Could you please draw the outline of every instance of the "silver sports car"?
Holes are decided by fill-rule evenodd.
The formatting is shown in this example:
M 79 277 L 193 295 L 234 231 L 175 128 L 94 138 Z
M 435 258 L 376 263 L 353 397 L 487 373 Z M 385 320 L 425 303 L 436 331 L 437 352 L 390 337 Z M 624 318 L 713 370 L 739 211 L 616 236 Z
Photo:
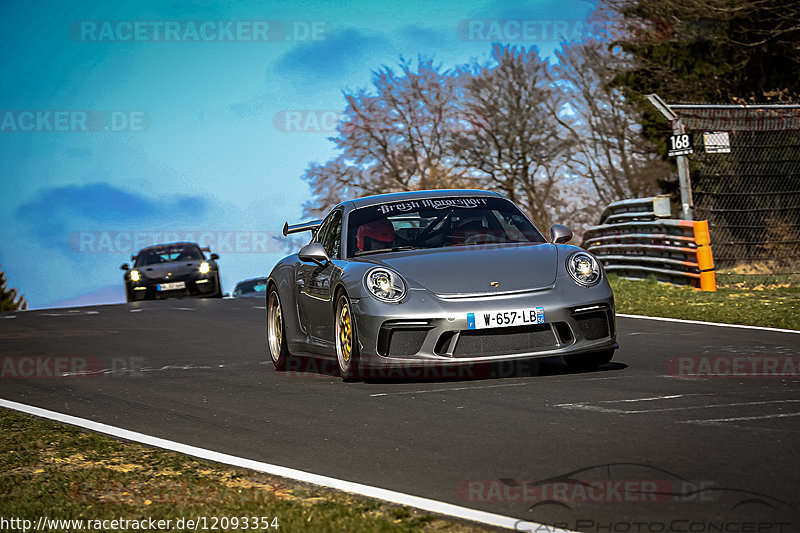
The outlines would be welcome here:
M 563 356 L 572 367 L 591 368 L 610 362 L 616 348 L 614 299 L 600 262 L 584 249 L 565 244 L 573 236 L 565 226 L 553 225 L 549 242 L 513 203 L 498 193 L 473 190 L 437 190 L 380 195 L 343 202 L 331 210 L 325 219 L 284 227 L 283 234 L 312 231 L 311 242 L 277 264 L 268 277 L 266 303 L 268 347 L 275 369 L 284 370 L 292 354 L 335 359 L 343 380 L 355 379 L 367 370 L 458 365 L 518 359 Z

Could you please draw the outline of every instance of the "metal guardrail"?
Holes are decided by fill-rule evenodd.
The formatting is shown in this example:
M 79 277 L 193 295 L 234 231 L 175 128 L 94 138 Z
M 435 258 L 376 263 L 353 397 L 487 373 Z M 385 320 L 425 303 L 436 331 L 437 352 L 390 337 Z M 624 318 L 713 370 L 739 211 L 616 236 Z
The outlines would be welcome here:
M 600 225 L 589 228 L 585 233 L 582 246 L 594 254 L 603 264 L 607 271 L 615 272 L 625 277 L 643 277 L 653 274 L 658 280 L 679 284 L 687 284 L 709 291 L 716 291 L 716 280 L 707 221 L 694 221 L 665 218 L 670 216 L 669 196 L 657 196 L 651 198 L 626 200 L 610 204 L 601 214 Z

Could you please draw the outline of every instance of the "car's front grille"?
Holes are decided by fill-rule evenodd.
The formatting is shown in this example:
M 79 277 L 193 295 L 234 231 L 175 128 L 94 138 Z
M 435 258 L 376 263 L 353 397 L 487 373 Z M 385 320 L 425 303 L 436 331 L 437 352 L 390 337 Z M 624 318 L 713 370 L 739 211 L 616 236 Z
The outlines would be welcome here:
M 452 356 L 461 358 L 499 355 L 507 355 L 532 352 L 557 346 L 557 341 L 550 324 L 536 324 L 536 325 L 508 328 L 499 328 L 476 330 L 467 330 L 460 333 Z

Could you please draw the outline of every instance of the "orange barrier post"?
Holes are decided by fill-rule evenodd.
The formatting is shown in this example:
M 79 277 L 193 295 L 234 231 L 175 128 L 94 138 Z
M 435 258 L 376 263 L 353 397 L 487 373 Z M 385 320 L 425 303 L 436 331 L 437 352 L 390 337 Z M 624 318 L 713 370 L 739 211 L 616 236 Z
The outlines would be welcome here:
M 697 262 L 700 273 L 700 286 L 701 290 L 711 292 L 716 291 L 716 284 L 715 271 L 711 246 L 709 226 L 707 220 L 693 221 L 694 238 L 697 245 Z

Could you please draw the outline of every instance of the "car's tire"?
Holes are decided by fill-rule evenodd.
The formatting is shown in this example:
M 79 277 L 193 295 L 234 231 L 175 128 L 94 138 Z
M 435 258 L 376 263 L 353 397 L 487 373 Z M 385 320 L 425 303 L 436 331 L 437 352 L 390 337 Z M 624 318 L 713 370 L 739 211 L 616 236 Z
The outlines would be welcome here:
M 281 371 L 286 369 L 288 359 L 290 355 L 288 351 L 281 304 L 277 289 L 273 286 L 270 290 L 267 297 L 266 313 L 267 319 L 267 342 L 271 360 L 276 371 Z
M 608 363 L 612 360 L 614 353 L 614 349 L 602 351 L 565 356 L 565 360 L 569 367 L 574 370 L 592 370 Z
M 355 321 L 352 315 L 352 310 L 350 300 L 344 292 L 341 292 L 337 298 L 336 302 L 334 318 L 335 332 L 335 338 L 337 361 L 340 375 L 344 381 L 350 381 L 359 378 L 358 365 L 359 361 L 358 344 L 358 340 Z

